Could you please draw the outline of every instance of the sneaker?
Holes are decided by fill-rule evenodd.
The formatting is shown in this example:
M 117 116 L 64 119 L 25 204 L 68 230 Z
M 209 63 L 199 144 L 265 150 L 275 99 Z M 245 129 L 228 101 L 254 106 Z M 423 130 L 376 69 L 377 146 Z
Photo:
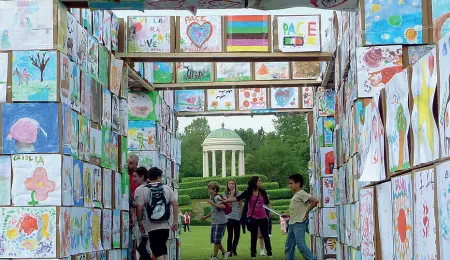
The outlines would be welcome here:
M 213 257 L 212 255 L 210 260 L 218 260 L 218 257 L 214 256 Z
M 261 250 L 260 252 L 260 256 L 266 256 L 266 255 L 264 251 L 265 250 Z
M 226 252 L 223 256 L 224 259 L 229 259 L 227 258 L 231 257 L 231 253 L 230 252 Z

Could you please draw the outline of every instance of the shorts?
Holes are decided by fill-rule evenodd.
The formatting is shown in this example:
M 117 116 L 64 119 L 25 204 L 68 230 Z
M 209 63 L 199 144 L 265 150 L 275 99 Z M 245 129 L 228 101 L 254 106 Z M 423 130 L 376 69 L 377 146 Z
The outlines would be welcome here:
M 155 258 L 168 254 L 167 246 L 167 242 L 169 237 L 169 229 L 157 229 L 159 230 L 154 230 L 149 232 L 149 236 L 150 248 Z
M 212 224 L 211 229 L 211 238 L 210 236 L 211 243 L 216 244 L 221 244 L 222 239 L 224 235 L 226 227 L 226 224 Z

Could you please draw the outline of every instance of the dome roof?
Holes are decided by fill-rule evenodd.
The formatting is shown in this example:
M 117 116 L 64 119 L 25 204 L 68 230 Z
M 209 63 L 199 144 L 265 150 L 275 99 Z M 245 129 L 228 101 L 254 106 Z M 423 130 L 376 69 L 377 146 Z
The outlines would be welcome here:
M 214 139 L 218 138 L 223 139 L 229 139 L 233 138 L 237 139 L 241 139 L 239 135 L 234 131 L 229 129 L 224 128 L 220 128 L 211 132 L 207 137 L 206 139 L 214 138 Z
M 222 124 L 222 128 L 212 131 L 207 137 L 204 141 L 202 145 L 205 150 L 238 150 L 243 149 L 245 144 L 238 134 L 234 131 L 229 129 L 224 128 L 224 124 Z

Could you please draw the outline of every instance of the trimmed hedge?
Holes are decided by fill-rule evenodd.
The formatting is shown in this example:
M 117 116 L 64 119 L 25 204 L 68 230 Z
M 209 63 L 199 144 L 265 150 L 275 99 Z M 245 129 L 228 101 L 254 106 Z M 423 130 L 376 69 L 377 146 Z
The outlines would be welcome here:
M 179 191 L 179 195 L 181 196 L 186 195 L 190 197 L 192 199 L 206 199 L 210 198 L 210 194 L 208 192 L 207 187 L 207 183 L 205 186 L 185 189 L 180 189 Z M 270 199 L 276 199 L 276 197 L 274 197 L 277 192 L 275 192 L 273 196 L 272 193 L 275 191 L 279 191 L 279 185 L 276 181 L 272 183 L 264 183 L 263 186 L 268 192 L 270 197 Z M 242 191 L 246 189 L 248 185 L 238 185 L 238 189 Z M 221 186 L 220 191 L 220 193 L 223 193 L 225 189 L 225 186 Z
M 291 201 L 290 199 L 280 199 L 278 200 L 271 200 L 271 205 L 274 206 L 289 206 Z
M 211 211 L 211 206 L 206 206 L 204 207 L 203 208 L 203 214 L 206 215 L 210 213 Z
M 191 218 L 191 222 L 190 225 L 193 226 L 211 226 L 212 222 L 211 223 L 211 218 L 208 219 L 204 221 L 198 220 L 200 219 L 195 219 Z
M 209 182 L 214 181 L 218 182 L 220 186 L 226 186 L 229 180 L 234 179 L 238 184 L 239 185 L 247 185 L 248 183 L 249 178 L 254 175 L 247 175 L 245 176 L 237 176 L 233 177 L 229 176 L 224 178 L 218 176 L 214 177 L 206 178 L 190 177 L 184 178 L 182 182 L 180 184 L 180 189 L 184 189 L 193 188 L 204 186 L 205 187 L 207 186 Z M 264 175 L 256 175 L 260 177 L 263 182 L 268 182 L 268 178 Z M 191 179 L 194 178 L 196 179 Z
M 181 208 L 180 209 L 181 213 L 184 214 L 187 212 L 189 212 L 193 214 L 195 213 L 193 209 L 194 208 L 188 207 L 183 207 Z
M 178 198 L 178 203 L 180 206 L 189 205 L 191 204 L 191 198 L 187 195 L 180 195 Z
M 292 198 L 293 194 L 289 188 L 282 188 L 284 189 L 268 190 L 269 198 L 271 201 L 274 200 L 288 199 Z
M 279 213 L 282 211 L 289 211 L 289 206 L 272 206 L 273 209 Z

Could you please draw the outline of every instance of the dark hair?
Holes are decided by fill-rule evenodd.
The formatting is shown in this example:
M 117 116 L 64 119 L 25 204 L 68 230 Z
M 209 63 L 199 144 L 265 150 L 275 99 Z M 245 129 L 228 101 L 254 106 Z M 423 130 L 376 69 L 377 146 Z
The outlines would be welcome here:
M 290 176 L 289 175 L 289 179 L 293 181 L 295 183 L 300 183 L 300 186 L 303 187 L 304 181 L 303 176 L 300 174 L 294 174 Z
M 136 170 L 136 174 L 140 177 L 144 177 L 144 179 L 145 181 L 148 177 L 148 172 L 146 168 L 144 167 L 140 167 Z
M 219 183 L 215 181 L 211 181 L 208 185 L 208 188 L 210 188 L 216 192 L 217 193 L 219 192 L 220 188 L 220 187 Z
M 162 177 L 163 173 L 163 171 L 157 167 L 153 167 L 149 169 L 148 174 L 148 179 L 149 177 L 150 181 L 154 181 L 158 179 L 160 177 Z
M 251 191 L 256 190 L 257 188 L 257 183 L 260 178 L 259 176 L 253 176 L 249 179 L 248 184 L 248 185 L 247 189 Z

